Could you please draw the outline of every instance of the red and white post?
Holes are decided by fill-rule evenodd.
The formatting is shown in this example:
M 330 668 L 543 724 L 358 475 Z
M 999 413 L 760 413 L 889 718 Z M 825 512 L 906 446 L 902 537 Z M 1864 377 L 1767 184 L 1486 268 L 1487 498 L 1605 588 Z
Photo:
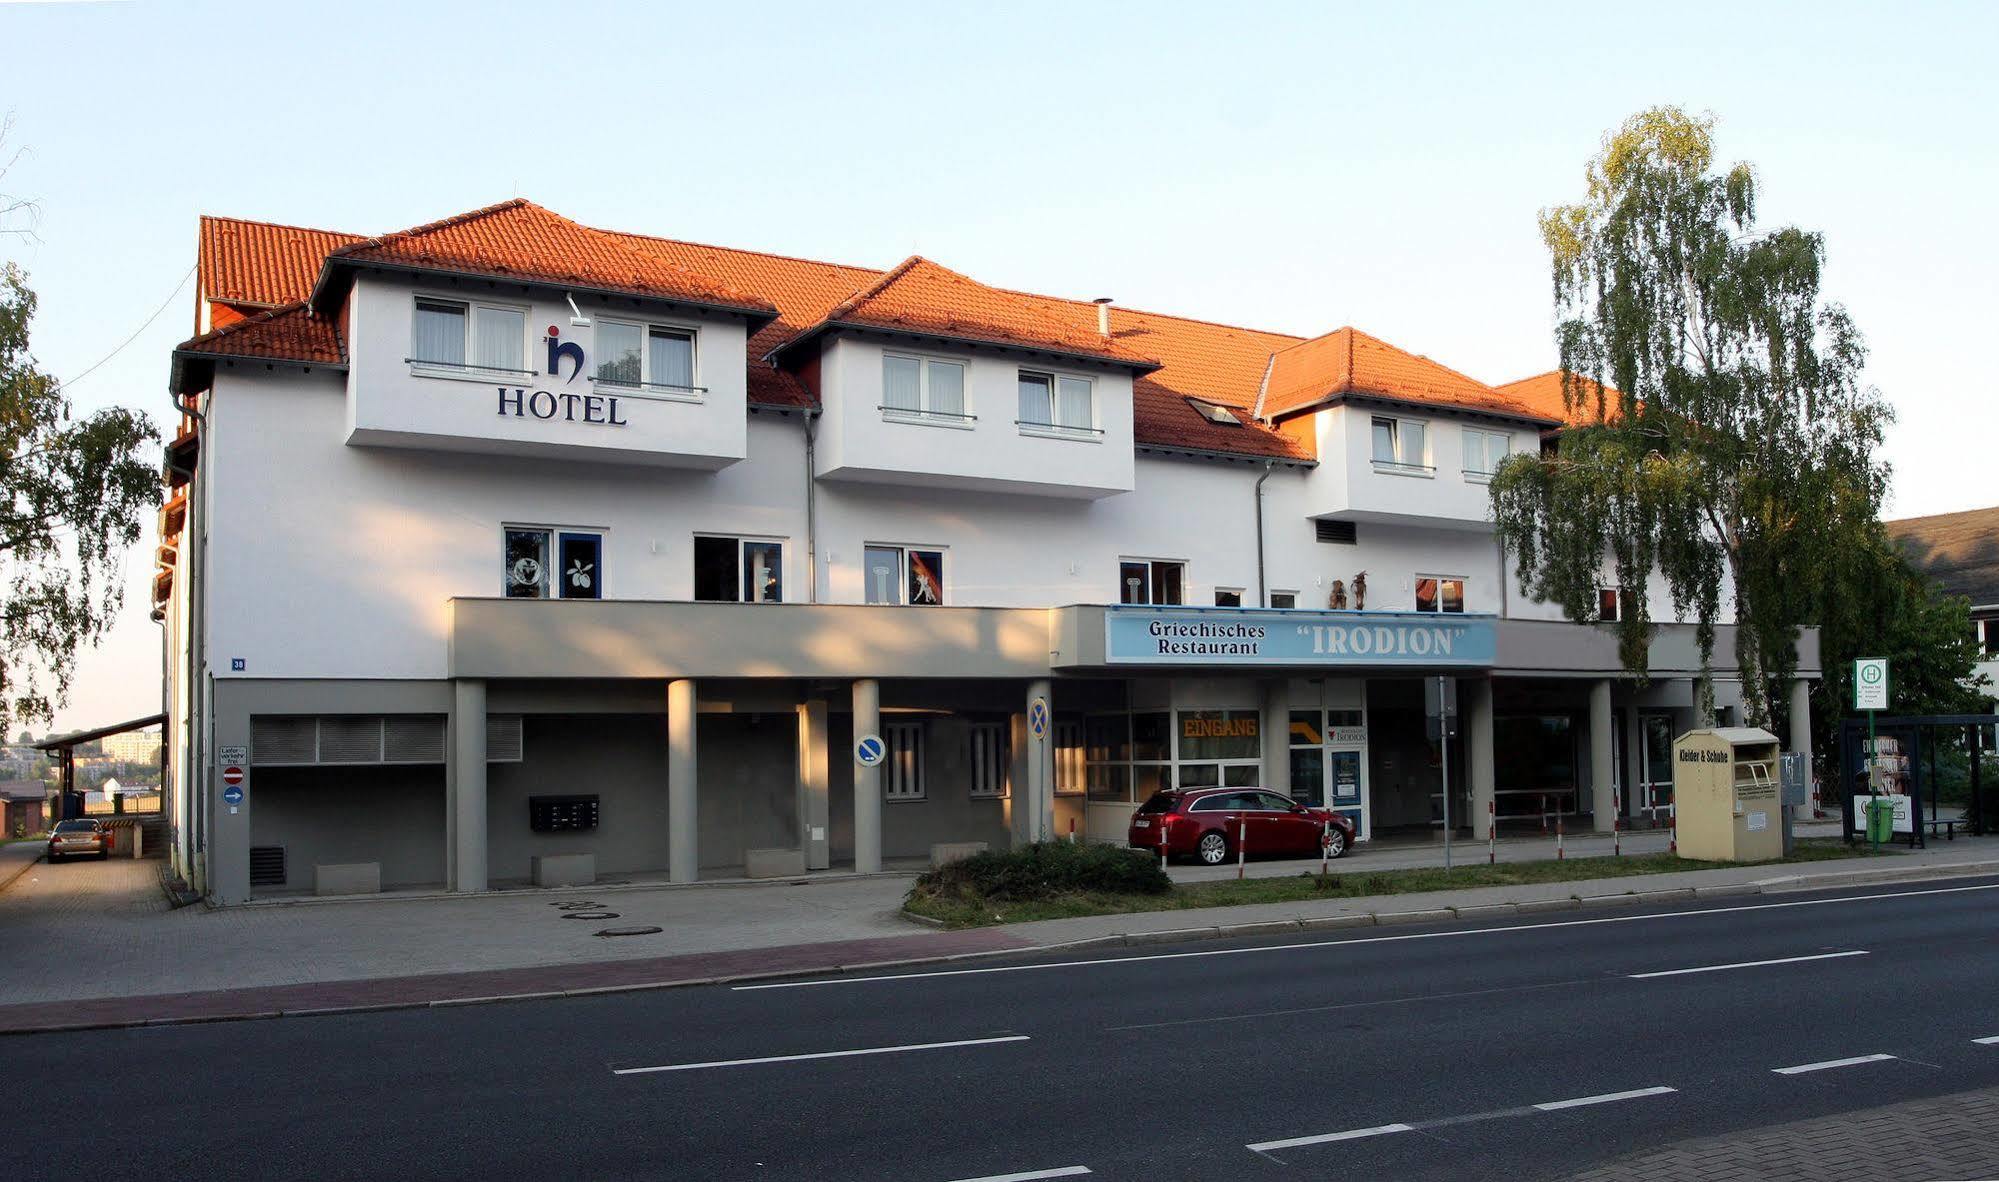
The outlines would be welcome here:
M 1074 845 L 1078 842 L 1077 823 L 1076 818 L 1072 817 L 1070 823 L 1068 836 L 1070 844 Z
M 1613 818 L 1613 855 L 1621 858 L 1621 818 Z
M 1496 864 L 1496 802 L 1488 801 L 1488 864 Z
M 1564 840 L 1565 834 L 1565 826 L 1562 818 L 1557 817 L 1556 824 L 1557 860 L 1563 860 L 1565 856 Z
M 1243 817 L 1239 821 L 1238 856 L 1238 880 L 1242 879 L 1244 875 L 1244 866 L 1246 851 L 1246 840 L 1247 818 Z
M 1160 865 L 1162 873 L 1166 872 L 1168 867 L 1168 845 L 1167 822 L 1163 814 L 1157 822 Z
M 1322 824 L 1322 831 L 1321 848 L 1322 856 L 1321 873 L 1322 877 L 1329 873 L 1331 821 L 1329 820 Z

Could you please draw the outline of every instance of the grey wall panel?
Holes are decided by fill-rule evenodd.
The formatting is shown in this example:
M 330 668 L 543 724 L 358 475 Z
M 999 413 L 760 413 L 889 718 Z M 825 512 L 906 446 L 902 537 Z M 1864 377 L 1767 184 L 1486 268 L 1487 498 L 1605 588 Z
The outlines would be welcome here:
M 620 715 L 578 716 L 527 715 L 522 720 L 523 756 L 521 762 L 488 764 L 488 867 L 493 882 L 528 879 L 534 855 L 594 853 L 599 876 L 665 870 L 667 854 L 665 729 L 663 719 Z M 529 822 L 529 796 L 591 794 L 599 795 L 600 819 L 597 830 L 553 833 L 532 831 Z
M 444 771 L 435 765 L 346 768 L 266 768 L 253 772 L 255 808 L 251 811 L 251 846 L 279 845 L 286 847 L 287 890 L 312 890 L 314 865 L 323 863 L 380 862 L 383 888 L 442 884 L 444 877 Z

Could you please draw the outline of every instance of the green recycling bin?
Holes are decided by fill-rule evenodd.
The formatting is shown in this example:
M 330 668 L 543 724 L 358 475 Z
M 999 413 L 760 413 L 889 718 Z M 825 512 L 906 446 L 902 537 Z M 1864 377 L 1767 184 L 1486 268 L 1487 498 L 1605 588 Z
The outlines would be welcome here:
M 1879 796 L 1869 797 L 1867 804 L 1866 831 L 1869 842 L 1877 844 L 1892 840 L 1895 805 L 1890 798 Z

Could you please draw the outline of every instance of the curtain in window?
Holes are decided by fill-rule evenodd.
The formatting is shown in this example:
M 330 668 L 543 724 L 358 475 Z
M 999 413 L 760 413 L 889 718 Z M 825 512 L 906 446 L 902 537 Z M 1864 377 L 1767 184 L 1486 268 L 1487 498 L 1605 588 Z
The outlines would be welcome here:
M 964 366 L 955 363 L 932 361 L 928 363 L 929 391 L 930 399 L 926 409 L 948 415 L 961 415 L 964 411 Z
M 1094 425 L 1091 403 L 1092 384 L 1088 380 L 1064 377 L 1057 380 L 1055 423 L 1064 427 L 1087 429 Z
M 1375 418 L 1372 422 L 1372 457 L 1375 462 L 1390 463 L 1397 462 L 1396 439 L 1396 431 L 1394 421 Z
M 884 358 L 884 390 L 883 405 L 887 408 L 898 410 L 915 411 L 920 408 L 920 363 L 914 359 L 890 356 Z
M 1022 373 L 1018 379 L 1019 401 L 1019 421 L 1024 424 L 1052 425 L 1053 421 L 1049 378 L 1043 375 Z
M 1398 431 L 1400 450 L 1399 460 L 1404 464 L 1412 466 L 1422 466 L 1425 461 L 1426 450 L 1424 425 L 1416 422 L 1405 421 L 1398 424 Z
M 1458 579 L 1441 580 L 1441 611 L 1452 613 L 1462 613 L 1464 609 L 1464 582 Z
M 656 384 L 686 388 L 694 386 L 693 357 L 693 339 L 690 334 L 654 328 L 650 333 L 650 381 Z
M 1433 578 L 1420 578 L 1415 581 L 1415 609 L 1420 612 L 1434 612 L 1438 610 L 1438 580 Z
M 412 358 L 417 361 L 462 366 L 465 362 L 465 333 L 466 311 L 462 305 L 419 300 L 416 305 Z
M 597 352 L 596 376 L 599 381 L 627 385 L 637 385 L 642 381 L 641 350 L 642 331 L 639 326 L 611 321 L 600 321 L 597 326 L 595 343 Z
M 524 313 L 506 309 L 479 307 L 474 310 L 472 364 L 478 367 L 502 370 L 520 371 L 524 369 L 524 346 L 525 324 Z

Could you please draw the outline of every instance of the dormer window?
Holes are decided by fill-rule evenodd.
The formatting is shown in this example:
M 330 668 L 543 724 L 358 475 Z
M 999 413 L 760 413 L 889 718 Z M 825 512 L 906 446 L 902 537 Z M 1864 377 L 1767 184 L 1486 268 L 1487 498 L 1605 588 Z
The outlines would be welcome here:
M 1018 426 L 1023 434 L 1072 435 L 1096 435 L 1093 381 L 1086 378 L 1022 370 L 1018 376 L 1019 406 Z
M 882 414 L 885 419 L 970 427 L 975 417 L 965 412 L 965 367 L 962 362 L 895 354 L 884 354 Z
M 419 371 L 425 368 L 457 374 L 472 371 L 520 377 L 526 373 L 524 362 L 526 312 L 522 308 L 495 304 L 418 297 L 415 302 L 412 348 L 408 362 Z
M 598 320 L 596 328 L 596 382 L 601 386 L 627 387 L 669 396 L 699 395 L 702 391 L 695 384 L 694 333 L 685 329 L 614 320 Z
M 1421 420 L 1376 416 L 1371 421 L 1373 467 L 1378 471 L 1424 476 L 1431 475 L 1433 470 L 1428 463 L 1427 424 Z

